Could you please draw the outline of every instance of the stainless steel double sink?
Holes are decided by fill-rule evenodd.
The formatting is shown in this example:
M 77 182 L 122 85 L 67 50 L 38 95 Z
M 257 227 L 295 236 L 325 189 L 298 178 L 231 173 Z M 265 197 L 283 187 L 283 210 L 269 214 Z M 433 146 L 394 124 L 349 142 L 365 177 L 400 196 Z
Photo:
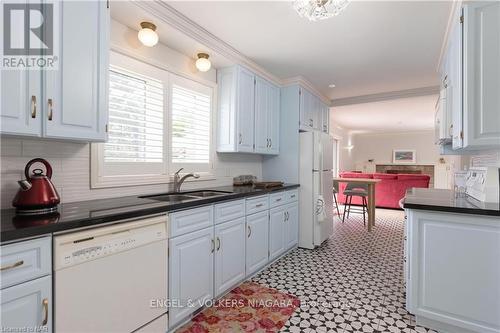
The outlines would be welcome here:
M 198 191 L 175 193 L 169 193 L 153 195 L 143 196 L 138 197 L 141 198 L 145 198 L 159 201 L 175 203 L 178 202 L 195 200 L 200 199 L 226 195 L 234 193 L 232 192 L 221 191 L 209 190 L 205 190 L 203 191 Z

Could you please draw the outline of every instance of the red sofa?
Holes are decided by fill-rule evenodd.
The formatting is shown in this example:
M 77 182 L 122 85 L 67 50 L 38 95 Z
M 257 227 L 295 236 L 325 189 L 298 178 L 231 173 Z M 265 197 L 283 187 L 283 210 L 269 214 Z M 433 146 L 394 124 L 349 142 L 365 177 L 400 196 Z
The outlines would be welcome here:
M 340 174 L 340 178 L 359 178 L 382 179 L 375 187 L 376 203 L 376 207 L 391 208 L 400 209 L 399 202 L 405 195 L 407 189 L 415 187 L 422 188 L 429 188 L 430 176 L 418 174 L 394 174 L 372 173 L 344 172 Z M 339 183 L 338 203 L 345 203 L 345 196 L 343 193 L 347 183 Z M 353 197 L 351 203 L 361 205 L 361 197 Z

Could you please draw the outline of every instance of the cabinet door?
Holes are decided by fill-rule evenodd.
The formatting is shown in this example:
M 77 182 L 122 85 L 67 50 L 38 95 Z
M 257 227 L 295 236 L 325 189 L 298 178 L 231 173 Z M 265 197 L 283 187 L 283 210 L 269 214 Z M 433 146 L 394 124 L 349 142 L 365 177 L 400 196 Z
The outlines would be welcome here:
M 270 140 L 269 149 L 269 154 L 279 154 L 279 149 L 280 133 L 279 135 L 280 127 L 280 88 L 271 84 L 269 94 L 270 94 L 269 103 L 269 116 L 268 135 Z
M 237 140 L 238 152 L 254 152 L 254 107 L 255 85 L 254 83 L 255 77 L 253 73 L 241 67 L 238 67 L 236 88 L 237 102 L 237 121 L 238 125 Z
M 204 301 L 212 299 L 213 295 L 213 280 L 214 250 L 213 227 L 170 239 L 169 244 L 169 293 L 170 299 L 185 302 L 192 299 L 192 306 L 183 304 L 169 308 L 169 324 L 172 328 L 203 305 Z
M 313 102 L 312 106 L 313 106 L 312 112 L 313 124 L 313 129 L 318 130 L 322 130 L 322 116 L 321 101 L 318 97 L 314 96 L 313 97 Z
M 59 23 L 59 34 L 58 38 L 60 42 L 59 59 L 59 69 L 45 72 L 44 131 L 45 137 L 90 141 L 105 141 L 108 109 L 107 97 L 108 93 L 109 23 L 109 11 L 106 1 L 69 1 L 53 3 L 59 7 L 55 18 Z
M 298 235 L 299 221 L 298 206 L 297 202 L 287 206 L 285 215 L 286 223 L 285 238 L 286 242 L 285 246 L 287 250 L 288 249 L 294 246 L 298 243 Z
M 300 88 L 300 128 L 308 130 L 313 128 L 313 119 L 312 114 L 314 106 L 313 105 L 313 97 L 311 93 L 307 90 L 303 88 Z
M 256 77 L 255 90 L 255 152 L 260 153 L 267 154 L 269 149 L 269 140 L 268 129 L 270 125 L 269 121 L 270 109 L 270 84 L 266 81 L 260 77 Z
M 448 85 L 450 88 L 449 99 L 451 119 L 451 125 L 452 147 L 454 149 L 462 148 L 463 114 L 462 91 L 462 26 L 458 18 L 453 27 L 450 38 L 448 55 L 449 59 L 449 80 Z
M 283 253 L 285 249 L 285 208 L 282 206 L 270 210 L 269 248 L 269 260 L 273 260 Z
M 500 65 L 500 2 L 493 1 L 467 3 L 464 7 L 464 21 L 463 25 L 464 33 L 464 97 L 464 147 L 473 149 L 495 147 L 500 147 Z
M 322 131 L 326 133 L 329 133 L 329 108 L 328 106 L 323 104 L 322 107 Z
M 216 297 L 221 295 L 239 282 L 245 278 L 245 239 L 246 235 L 245 228 L 245 218 L 244 217 L 215 226 L 215 245 L 216 249 L 215 256 L 215 291 Z
M 40 136 L 42 130 L 41 121 L 42 117 L 41 106 L 41 72 L 34 70 L 0 70 L 1 87 L 0 98 L 0 132 L 3 134 Z
M 7 288 L 1 290 L 1 325 L 2 329 L 10 329 L 14 332 L 16 328 L 23 331 L 33 328 L 33 332 L 40 330 L 44 332 L 52 332 L 52 276 L 47 276 L 33 280 Z
M 269 211 L 266 211 L 254 214 L 246 217 L 247 234 L 246 245 L 246 275 L 249 276 L 251 275 L 267 264 L 269 253 Z

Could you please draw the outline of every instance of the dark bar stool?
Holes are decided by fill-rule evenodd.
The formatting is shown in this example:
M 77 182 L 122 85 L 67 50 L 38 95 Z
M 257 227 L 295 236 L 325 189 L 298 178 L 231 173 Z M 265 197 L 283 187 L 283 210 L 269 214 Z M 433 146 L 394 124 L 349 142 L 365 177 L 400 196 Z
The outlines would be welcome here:
M 346 213 L 348 218 L 351 211 L 357 213 L 363 213 L 363 224 L 366 225 L 367 204 L 368 190 L 368 184 L 347 183 L 346 187 L 343 193 L 346 197 L 344 205 L 344 209 L 342 221 L 343 222 L 345 221 Z M 362 209 L 352 209 L 352 197 L 362 197 Z
M 335 180 L 333 180 L 333 195 L 335 206 L 337 213 L 337 217 L 338 215 L 340 219 L 340 217 L 339 208 L 337 199 L 337 195 L 339 192 L 339 181 Z

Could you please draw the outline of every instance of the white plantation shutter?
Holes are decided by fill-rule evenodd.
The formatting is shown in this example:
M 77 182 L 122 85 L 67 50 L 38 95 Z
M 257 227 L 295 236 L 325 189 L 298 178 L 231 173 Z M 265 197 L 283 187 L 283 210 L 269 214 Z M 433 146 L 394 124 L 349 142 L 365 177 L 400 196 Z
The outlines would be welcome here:
M 173 168 L 185 167 L 187 171 L 200 172 L 207 171 L 210 166 L 211 124 L 212 102 L 212 89 L 192 81 L 173 76 L 171 86 L 171 115 L 170 119 L 171 125 L 170 138 L 171 136 L 171 164 Z
M 164 144 L 163 140 L 164 128 L 164 92 L 162 82 L 157 80 L 130 73 L 114 68 L 110 69 L 109 82 L 110 87 L 109 96 L 109 111 L 108 140 L 104 147 L 104 162 L 139 162 L 164 163 Z

